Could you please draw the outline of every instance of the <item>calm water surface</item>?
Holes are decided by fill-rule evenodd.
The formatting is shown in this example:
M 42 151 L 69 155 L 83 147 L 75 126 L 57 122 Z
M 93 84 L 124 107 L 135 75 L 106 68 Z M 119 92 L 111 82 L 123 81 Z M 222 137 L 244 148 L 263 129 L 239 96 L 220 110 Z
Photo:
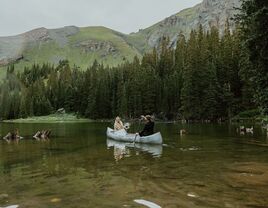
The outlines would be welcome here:
M 236 131 L 236 126 L 222 125 L 189 125 L 183 126 L 189 131 L 188 135 L 181 136 L 177 133 L 183 127 L 179 124 L 157 124 L 156 128 L 161 131 L 165 144 L 161 146 L 130 144 L 120 143 L 107 139 L 105 134 L 108 123 L 71 123 L 67 124 L 0 124 L 0 135 L 4 135 L 9 131 L 17 127 L 25 138 L 18 143 L 7 144 L 4 140 L 0 140 L 0 207 L 11 205 L 19 205 L 19 208 L 52 208 L 123 207 L 144 207 L 133 200 L 141 199 L 155 203 L 162 207 L 178 208 L 213 207 L 268 207 L 268 155 L 267 138 L 261 128 L 256 128 L 253 135 L 239 135 Z M 53 135 L 50 141 L 36 141 L 31 139 L 31 135 L 44 128 L 52 129 Z M 140 126 L 133 126 L 131 130 L 136 131 Z

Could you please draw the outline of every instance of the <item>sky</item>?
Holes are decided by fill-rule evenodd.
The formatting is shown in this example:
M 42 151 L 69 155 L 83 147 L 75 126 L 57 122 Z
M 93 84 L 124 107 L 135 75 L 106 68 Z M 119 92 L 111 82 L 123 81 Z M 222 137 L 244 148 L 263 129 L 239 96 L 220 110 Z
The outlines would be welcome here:
M 73 25 L 81 27 L 90 26 L 103 26 L 125 33 L 137 32 L 139 29 L 143 29 L 152 25 L 171 15 L 176 13 L 183 9 L 194 6 L 202 0 L 0 0 L 0 36 L 6 36 L 19 34 L 40 27 L 53 28 L 57 28 L 65 26 Z

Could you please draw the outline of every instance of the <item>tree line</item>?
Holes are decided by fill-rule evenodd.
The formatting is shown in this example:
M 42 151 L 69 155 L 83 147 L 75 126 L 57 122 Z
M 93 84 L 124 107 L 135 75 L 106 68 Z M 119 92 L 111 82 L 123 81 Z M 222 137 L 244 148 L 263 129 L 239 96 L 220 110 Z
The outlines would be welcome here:
M 112 118 L 119 114 L 123 117 L 134 118 L 142 114 L 153 114 L 162 119 L 210 120 L 227 119 L 243 111 L 258 109 L 259 113 L 268 114 L 267 71 L 267 60 L 264 56 L 267 52 L 267 36 L 264 36 L 258 40 L 261 48 L 264 42 L 266 46 L 262 51 L 254 50 L 254 40 L 246 41 L 254 33 L 263 33 L 264 29 L 258 28 L 248 31 L 246 24 L 255 24 L 245 18 L 251 18 L 247 12 L 248 1 L 243 2 L 241 15 L 236 18 L 241 26 L 236 31 L 231 31 L 227 20 L 224 34 L 220 36 L 218 28 L 214 27 L 205 32 L 201 25 L 198 29 L 192 31 L 188 39 L 180 32 L 178 39 L 176 49 L 172 48 L 168 38 L 163 37 L 159 47 L 148 53 L 140 60 L 136 56 L 132 62 L 127 61 L 116 67 L 105 66 L 96 61 L 88 69 L 83 70 L 76 66 L 70 66 L 68 60 L 61 60 L 57 66 L 49 64 L 40 65 L 36 64 L 29 68 L 25 68 L 22 72 L 16 73 L 13 66 L 8 67 L 6 78 L 0 86 L 0 119 L 24 118 L 30 116 L 38 116 L 50 114 L 63 107 L 67 112 L 75 113 L 79 116 L 95 119 L 102 118 Z

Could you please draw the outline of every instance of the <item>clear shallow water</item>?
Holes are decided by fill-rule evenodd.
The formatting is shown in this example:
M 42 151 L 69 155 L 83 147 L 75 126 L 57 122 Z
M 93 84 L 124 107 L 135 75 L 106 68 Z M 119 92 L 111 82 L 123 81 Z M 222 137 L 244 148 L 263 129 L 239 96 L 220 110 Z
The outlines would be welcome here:
M 140 199 L 155 203 L 162 207 L 268 207 L 268 154 L 267 139 L 264 133 L 260 128 L 256 128 L 253 135 L 237 135 L 235 126 L 221 125 L 187 125 L 182 128 L 187 128 L 188 134 L 181 137 L 178 133 L 182 126 L 178 124 L 157 124 L 156 128 L 161 131 L 165 145 L 157 146 L 119 143 L 107 139 L 105 134 L 107 123 L 81 123 L 79 124 L 0 124 L 0 135 L 4 135 L 9 131 L 15 128 L 19 128 L 21 133 L 26 138 L 18 143 L 8 144 L 4 141 L 0 141 L 0 207 L 17 204 L 21 208 L 38 208 L 63 207 L 67 208 L 102 207 L 144 207 L 133 200 Z M 35 141 L 30 138 L 37 130 L 46 129 L 52 129 L 53 135 L 50 141 Z M 133 131 L 137 130 L 140 126 L 132 126 Z

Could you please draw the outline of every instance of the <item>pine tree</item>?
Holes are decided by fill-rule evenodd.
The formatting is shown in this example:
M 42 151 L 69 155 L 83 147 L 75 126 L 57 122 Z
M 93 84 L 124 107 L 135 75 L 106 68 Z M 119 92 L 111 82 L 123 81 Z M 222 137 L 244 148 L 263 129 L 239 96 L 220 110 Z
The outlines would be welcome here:
M 247 51 L 248 53 L 249 60 L 252 65 L 252 69 L 247 71 L 252 80 L 254 87 L 254 92 L 256 100 L 263 114 L 268 114 L 268 69 L 267 71 L 268 63 L 268 1 L 250 0 L 243 0 L 242 3 L 240 13 L 236 17 L 237 22 L 240 27 L 242 42 L 243 49 Z
M 188 42 L 187 51 L 186 67 L 184 71 L 183 76 L 184 82 L 182 90 L 182 106 L 181 110 L 183 111 L 183 116 L 187 119 L 194 119 L 199 117 L 200 115 L 200 109 L 199 86 L 196 85 L 199 79 L 198 74 L 196 70 L 198 69 L 199 65 L 198 66 L 198 61 L 197 44 L 197 36 L 195 31 L 192 31 Z

